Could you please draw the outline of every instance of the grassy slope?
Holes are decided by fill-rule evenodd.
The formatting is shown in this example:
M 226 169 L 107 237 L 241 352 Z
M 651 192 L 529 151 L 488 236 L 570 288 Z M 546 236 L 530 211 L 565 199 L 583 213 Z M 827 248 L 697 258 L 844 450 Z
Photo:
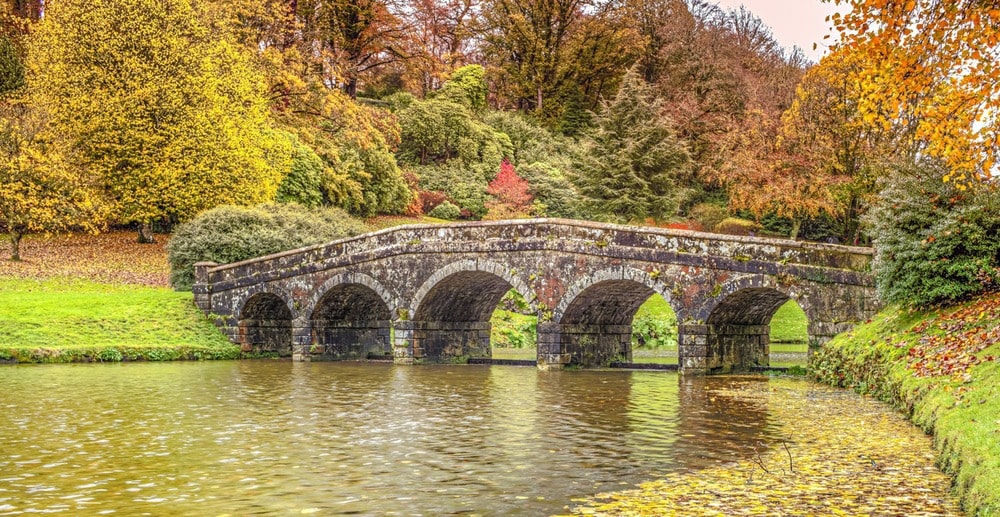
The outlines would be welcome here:
M 138 245 L 134 233 L 116 232 L 98 236 L 78 235 L 46 239 L 31 237 L 23 243 L 23 262 L 0 261 L 0 361 L 46 362 L 231 358 L 240 357 L 239 349 L 227 341 L 207 318 L 194 307 L 191 293 L 177 293 L 166 288 L 168 273 L 163 236 L 155 245 Z
M 829 342 L 811 360 L 810 369 L 818 380 L 870 394 L 893 404 L 906 413 L 916 425 L 933 434 L 941 468 L 954 477 L 956 491 L 966 511 L 973 515 L 1000 515 L 1000 365 L 995 358 L 1000 354 L 1000 293 L 995 293 L 956 307 L 919 313 L 890 307 L 868 323 Z
M 780 348 L 795 348 L 795 351 L 806 351 L 808 340 L 807 327 L 808 323 L 805 314 L 799 306 L 793 301 L 788 301 L 777 310 L 770 323 L 771 331 L 770 340 L 773 351 L 775 344 L 782 345 L 793 345 L 789 347 Z M 794 345 L 799 345 L 797 349 Z

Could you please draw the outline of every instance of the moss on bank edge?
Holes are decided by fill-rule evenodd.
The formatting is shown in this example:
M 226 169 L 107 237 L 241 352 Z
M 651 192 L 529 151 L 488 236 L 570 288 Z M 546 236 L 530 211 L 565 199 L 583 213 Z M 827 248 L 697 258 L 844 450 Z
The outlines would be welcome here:
M 870 321 L 830 341 L 810 359 L 810 372 L 817 380 L 877 397 L 898 407 L 918 426 L 933 435 L 940 468 L 952 476 L 954 489 L 964 508 L 972 516 L 1000 515 L 1000 364 L 996 359 L 1000 354 L 1000 293 L 993 293 L 957 306 L 937 310 L 917 311 L 893 307 L 886 309 Z
M 240 349 L 229 342 L 193 304 L 192 295 L 163 288 L 98 283 L 76 278 L 32 279 L 0 278 L 0 361 L 23 363 L 108 362 L 146 360 L 151 361 L 178 360 L 233 359 L 241 357 Z

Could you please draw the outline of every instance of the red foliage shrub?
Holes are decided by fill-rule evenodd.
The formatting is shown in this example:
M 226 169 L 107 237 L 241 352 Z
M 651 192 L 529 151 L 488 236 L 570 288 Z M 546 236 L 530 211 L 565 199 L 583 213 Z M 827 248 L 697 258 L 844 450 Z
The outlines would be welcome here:
M 486 219 L 501 219 L 523 217 L 530 213 L 532 196 L 529 192 L 529 183 L 517 174 L 512 164 L 505 159 L 501 164 L 499 173 L 495 179 L 488 184 L 487 192 L 494 198 L 486 203 L 487 212 Z
M 695 231 L 703 231 L 703 226 L 696 221 L 677 221 L 668 223 L 664 227 L 670 229 L 686 230 Z
M 445 193 L 438 191 L 433 191 L 419 190 L 417 191 L 420 204 L 422 208 L 422 213 L 428 213 L 443 202 L 449 200 L 447 195 Z

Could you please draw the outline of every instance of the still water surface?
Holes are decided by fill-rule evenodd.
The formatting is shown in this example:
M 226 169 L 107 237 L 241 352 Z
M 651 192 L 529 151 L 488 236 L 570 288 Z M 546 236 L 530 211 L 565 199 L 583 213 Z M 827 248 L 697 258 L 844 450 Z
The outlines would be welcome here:
M 851 405 L 858 397 L 800 381 L 745 377 L 679 378 L 675 373 L 611 371 L 540 372 L 533 368 L 469 366 L 394 367 L 390 364 L 245 362 L 26 366 L 0 367 L 0 515 L 25 513 L 190 515 L 341 514 L 378 515 L 544 515 L 562 511 L 574 498 L 621 488 L 680 469 L 692 470 L 745 458 L 756 448 L 776 443 L 785 422 L 768 416 L 766 406 L 744 397 L 726 397 L 723 393 L 748 389 L 774 391 L 776 396 L 826 397 L 831 394 Z

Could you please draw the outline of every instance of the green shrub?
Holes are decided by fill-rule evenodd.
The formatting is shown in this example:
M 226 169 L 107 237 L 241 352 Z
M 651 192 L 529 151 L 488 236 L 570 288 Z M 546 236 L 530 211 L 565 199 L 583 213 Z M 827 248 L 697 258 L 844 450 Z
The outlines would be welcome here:
M 386 103 L 391 111 L 395 113 L 410 106 L 416 99 L 411 93 L 403 91 L 391 94 L 382 100 Z
M 507 136 L 478 120 L 468 106 L 443 98 L 415 101 L 398 112 L 401 131 L 401 138 L 398 155 L 403 163 L 425 165 L 431 163 L 439 164 L 458 159 L 463 166 L 484 165 L 491 170 L 497 170 L 503 157 L 512 154 L 511 141 Z
M 800 240 L 805 240 L 827 242 L 839 242 L 843 236 L 844 225 L 826 213 L 822 213 L 814 217 L 809 217 L 800 221 L 801 225 L 796 238 Z M 791 234 L 795 221 L 789 218 L 781 217 L 774 213 L 770 213 L 760 217 L 759 222 L 761 226 L 760 231 L 761 235 L 771 235 L 786 238 Z M 754 217 L 750 211 L 739 211 L 736 215 L 740 217 Z
M 496 111 L 488 113 L 484 118 L 484 122 L 495 130 L 507 135 L 512 147 L 512 161 L 515 166 L 519 166 L 556 159 L 569 145 L 568 139 L 557 137 L 524 116 L 514 112 Z M 570 167 L 570 161 L 567 157 L 565 165 Z
M 453 220 L 458 219 L 461 214 L 460 208 L 450 202 L 445 200 L 430 211 L 429 216 L 440 219 Z
M 653 296 L 640 307 L 633 319 L 632 326 L 632 342 L 633 348 L 655 349 L 664 348 L 676 348 L 678 336 L 678 326 L 676 316 L 669 304 L 661 296 Z
M 895 167 L 880 193 L 879 198 L 864 218 L 876 249 L 876 256 L 873 265 L 879 297 L 886 302 L 899 302 L 907 305 L 924 306 L 961 299 L 996 287 L 1000 279 L 1000 198 L 996 184 L 976 184 L 966 188 L 940 180 L 946 172 L 940 166 L 925 163 Z
M 580 209 L 579 196 L 573 183 L 567 179 L 560 169 L 546 162 L 536 162 L 518 169 L 519 174 L 529 183 L 529 192 L 542 207 L 538 214 L 548 217 L 575 218 L 583 218 Z
M 488 87 L 485 80 L 485 70 L 481 65 L 474 64 L 461 67 L 453 71 L 437 94 L 451 101 L 462 104 L 477 112 L 484 110 L 487 102 Z
M 413 169 L 419 177 L 419 185 L 422 190 L 444 192 L 450 200 L 459 207 L 468 210 L 474 217 L 482 217 L 486 212 L 485 204 L 490 198 L 487 192 L 487 185 L 496 173 L 496 169 L 489 171 L 483 170 L 479 167 L 463 167 L 459 160 L 453 160 L 445 164 L 437 165 L 416 166 Z
M 728 217 L 717 223 L 714 232 L 733 235 L 751 235 L 760 230 L 760 225 L 753 221 L 732 217 Z
M 326 166 L 323 161 L 313 150 L 296 139 L 293 143 L 291 162 L 288 172 L 280 184 L 275 198 L 277 202 L 286 203 L 293 202 L 308 208 L 314 208 L 320 206 L 326 202 L 324 190 L 327 179 Z
M 699 223 L 704 230 L 709 231 L 714 231 L 715 227 L 727 218 L 728 214 L 726 209 L 717 205 L 706 203 L 698 203 L 691 208 L 688 212 L 689 217 Z
M 352 218 L 343 210 L 332 208 L 309 210 L 295 204 L 281 205 L 261 205 L 253 207 L 222 206 L 202 213 L 192 220 L 178 226 L 167 246 L 168 258 L 171 269 L 171 283 L 176 290 L 189 290 L 193 283 L 193 264 L 200 261 L 213 261 L 219 263 L 229 263 L 363 233 L 366 229 L 362 223 Z
M 537 344 L 537 318 L 532 315 L 526 315 L 501 309 L 494 311 L 492 319 L 491 345 L 496 348 L 535 348 Z

